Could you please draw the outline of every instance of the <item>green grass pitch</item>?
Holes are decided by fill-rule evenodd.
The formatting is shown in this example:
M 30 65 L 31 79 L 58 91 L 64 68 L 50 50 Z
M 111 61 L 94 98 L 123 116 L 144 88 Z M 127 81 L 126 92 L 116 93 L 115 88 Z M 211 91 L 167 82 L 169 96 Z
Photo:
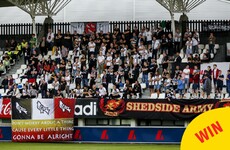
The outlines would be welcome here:
M 179 145 L 165 145 L 145 144 L 87 144 L 67 143 L 17 143 L 7 142 L 4 142 L 0 143 L 0 149 L 3 150 L 179 150 Z

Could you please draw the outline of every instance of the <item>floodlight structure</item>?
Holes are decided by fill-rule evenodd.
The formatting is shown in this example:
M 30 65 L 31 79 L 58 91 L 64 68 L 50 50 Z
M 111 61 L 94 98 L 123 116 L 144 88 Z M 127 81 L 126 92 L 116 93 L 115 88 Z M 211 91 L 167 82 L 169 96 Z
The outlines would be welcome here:
M 229 3 L 230 5 L 230 0 L 218 0 L 222 2 Z
M 9 2 L 18 7 L 29 14 L 30 15 L 32 19 L 33 29 L 33 33 L 37 36 L 36 30 L 35 17 L 38 16 L 46 16 L 51 17 L 55 15 L 63 9 L 71 0 L 8 0 Z
M 185 13 L 189 12 L 193 9 L 201 4 L 207 0 L 155 0 L 170 12 L 170 14 L 172 23 L 171 24 L 171 28 L 173 33 L 173 37 L 175 37 L 175 23 L 174 14 L 177 13 Z

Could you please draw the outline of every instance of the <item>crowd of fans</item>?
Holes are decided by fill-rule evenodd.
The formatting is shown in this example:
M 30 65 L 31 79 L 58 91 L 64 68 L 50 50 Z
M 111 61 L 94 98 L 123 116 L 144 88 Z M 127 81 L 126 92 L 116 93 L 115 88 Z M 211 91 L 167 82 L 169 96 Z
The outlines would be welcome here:
M 80 98 L 99 97 L 122 98 L 140 98 L 149 89 L 149 96 L 155 93 L 159 94 L 164 92 L 169 99 L 176 98 L 175 93 L 179 94 L 179 98 L 185 98 L 186 93 L 191 93 L 193 98 L 209 98 L 212 91 L 212 81 L 214 84 L 214 92 L 222 95 L 223 81 L 226 80 L 227 90 L 230 97 L 230 70 L 225 77 L 215 64 L 212 69 L 210 66 L 205 71 L 201 73 L 200 68 L 201 61 L 198 53 L 200 38 L 198 32 L 187 29 L 183 36 L 178 29 L 174 38 L 171 33 L 165 33 L 161 27 L 152 30 L 144 27 L 139 31 L 136 27 L 131 31 L 129 25 L 126 30 L 122 33 L 119 28 L 115 27 L 113 33 L 93 33 L 80 35 L 75 30 L 73 34 L 69 32 L 64 34 L 59 31 L 55 35 L 50 28 L 47 35 L 38 42 L 34 34 L 30 41 L 23 40 L 17 43 L 14 39 L 10 42 L 6 41 L 5 46 L 5 52 L 0 63 L 0 73 L 2 73 L 10 67 L 11 60 L 17 60 L 23 57 L 27 66 L 22 75 L 20 76 L 21 80 L 28 79 L 28 81 L 19 86 L 15 83 L 14 78 L 10 75 L 5 77 L 2 82 L 2 87 L 6 92 L 8 96 L 13 96 L 26 98 L 29 97 L 37 97 L 40 92 L 42 98 L 63 97 Z M 210 52 L 213 53 L 216 39 L 212 33 L 208 39 L 209 43 L 209 49 L 204 57 L 209 61 L 210 59 Z M 187 65 L 181 65 L 183 57 L 187 57 L 188 61 Z M 181 56 L 184 52 L 185 56 Z

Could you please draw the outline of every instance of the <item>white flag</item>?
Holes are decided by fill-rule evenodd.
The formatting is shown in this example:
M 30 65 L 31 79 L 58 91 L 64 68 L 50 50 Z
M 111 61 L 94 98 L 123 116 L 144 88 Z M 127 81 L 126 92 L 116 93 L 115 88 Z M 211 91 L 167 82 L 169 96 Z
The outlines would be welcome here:
M 103 33 L 108 33 L 109 31 L 109 22 L 98 22 L 97 25 L 97 33 L 100 33 L 98 32 L 103 31 Z
M 32 120 L 39 120 L 54 119 L 54 100 L 52 99 L 32 99 Z
M 85 24 L 83 23 L 71 22 L 71 33 L 74 33 L 72 32 L 77 31 L 78 34 L 83 34 L 83 33 L 85 29 Z

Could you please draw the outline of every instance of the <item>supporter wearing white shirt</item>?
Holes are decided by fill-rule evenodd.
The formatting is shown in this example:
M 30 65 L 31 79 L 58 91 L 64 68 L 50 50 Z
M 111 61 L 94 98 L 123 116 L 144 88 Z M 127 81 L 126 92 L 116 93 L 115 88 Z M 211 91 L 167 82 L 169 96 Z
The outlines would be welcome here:
M 114 85 L 112 91 L 111 95 L 109 96 L 112 98 L 119 98 L 120 97 L 119 93 L 120 93 L 119 89 L 115 86 L 117 85 Z
M 180 54 L 180 49 L 181 35 L 181 31 L 180 33 L 179 29 L 177 29 L 175 35 L 175 46 L 176 52 L 179 52 Z
M 111 66 L 112 66 L 112 61 L 113 59 L 111 54 L 109 53 L 107 53 L 106 63 L 107 69 Z
M 152 32 L 148 29 L 150 28 L 147 28 L 146 35 L 146 41 L 149 42 L 153 41 L 152 40 Z M 150 44 L 152 43 L 148 43 Z
M 104 43 L 102 43 L 100 48 L 100 52 L 101 51 L 103 56 L 105 56 L 106 48 L 106 47 Z
M 159 40 L 156 39 L 156 37 L 153 37 L 152 45 L 152 49 L 153 57 L 154 58 L 157 60 L 158 55 L 160 46 L 160 44 Z
M 143 45 L 143 41 L 141 41 L 140 44 L 139 48 L 138 46 L 138 51 L 141 56 L 144 50 L 145 50 L 145 46 Z
M 46 42 L 47 40 L 49 50 L 51 50 L 53 46 L 54 40 L 54 34 L 51 29 L 48 29 L 48 35 L 47 33 Z
M 102 52 L 100 52 L 98 57 L 97 58 L 98 66 L 99 74 L 101 74 L 104 69 L 104 66 L 105 58 L 102 54 Z
M 189 36 L 188 39 L 186 43 L 186 54 L 187 58 L 190 53 L 191 56 L 192 52 L 192 43 L 193 45 L 192 40 Z
M 126 48 L 122 48 L 121 51 L 121 57 L 126 57 L 127 53 L 127 49 Z
M 167 73 L 166 78 L 164 81 L 164 87 L 165 91 L 170 88 L 171 84 L 171 79 L 169 73 L 168 75 Z
M 185 89 L 188 89 L 189 88 L 189 84 L 190 72 L 189 65 L 187 65 L 185 69 L 183 71 L 185 83 Z
M 146 28 L 146 38 L 148 49 L 151 47 L 152 41 L 152 33 L 149 28 Z
M 198 41 L 195 36 L 195 33 L 192 39 L 192 49 L 193 53 L 198 53 Z
M 70 92 L 69 90 L 71 77 L 70 78 L 70 74 L 67 70 L 66 73 L 65 77 L 66 85 L 66 91 L 68 95 Z
M 55 92 L 55 95 L 57 93 L 59 86 L 59 82 L 57 78 L 54 78 L 54 80 L 52 84 L 54 88 Z
M 104 97 L 108 94 L 107 93 L 105 86 L 104 88 L 103 85 L 100 85 L 99 88 L 99 95 L 100 97 Z
M 133 56 L 133 64 L 138 64 L 139 62 L 139 55 L 136 51 L 135 54 Z
M 88 47 L 90 54 L 89 56 L 92 56 L 90 55 L 95 53 L 95 49 L 96 45 L 92 39 L 90 37 L 90 42 L 88 43 Z

